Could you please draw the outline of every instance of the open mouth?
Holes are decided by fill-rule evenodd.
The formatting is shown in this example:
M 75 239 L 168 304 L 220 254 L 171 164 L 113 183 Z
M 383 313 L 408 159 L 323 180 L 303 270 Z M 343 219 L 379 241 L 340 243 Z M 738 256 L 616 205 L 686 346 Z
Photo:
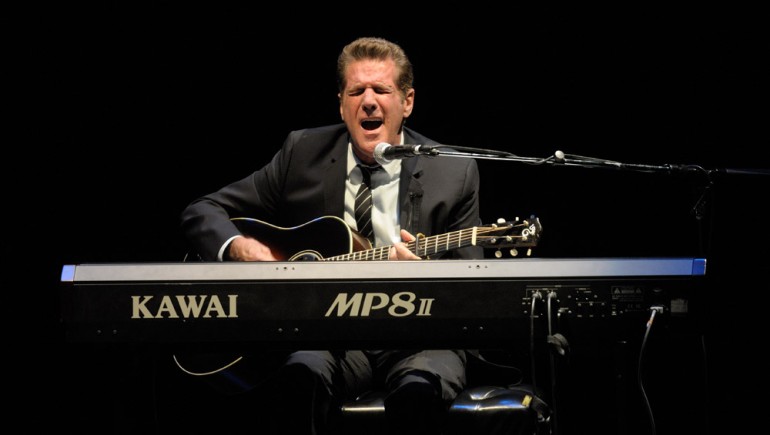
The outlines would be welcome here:
M 378 128 L 383 124 L 382 120 L 365 120 L 361 122 L 361 124 L 362 128 L 366 130 L 374 130 Z

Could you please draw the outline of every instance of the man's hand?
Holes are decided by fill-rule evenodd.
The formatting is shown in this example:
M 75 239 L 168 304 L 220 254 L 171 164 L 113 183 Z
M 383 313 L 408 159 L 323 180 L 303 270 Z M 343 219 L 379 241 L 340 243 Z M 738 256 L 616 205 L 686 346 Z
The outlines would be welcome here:
M 270 248 L 257 240 L 247 236 L 233 238 L 228 248 L 227 247 L 230 260 L 239 261 L 276 261 L 278 260 L 273 254 Z
M 404 245 L 404 243 L 396 243 L 390 248 L 388 260 L 420 260 L 421 258 L 417 256 Z M 402 229 L 400 232 L 401 238 L 403 242 L 413 242 L 416 238 L 411 234 L 407 231 Z

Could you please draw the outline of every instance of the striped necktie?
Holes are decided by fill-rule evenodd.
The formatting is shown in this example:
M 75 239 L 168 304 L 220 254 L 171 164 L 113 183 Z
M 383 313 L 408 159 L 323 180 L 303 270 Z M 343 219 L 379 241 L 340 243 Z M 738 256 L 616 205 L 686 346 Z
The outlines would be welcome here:
M 362 182 L 355 199 L 355 215 L 357 230 L 360 234 L 370 240 L 373 244 L 374 238 L 372 222 L 372 216 L 371 212 L 372 206 L 371 181 L 371 173 L 379 169 L 380 166 L 371 167 L 358 164 L 362 174 Z

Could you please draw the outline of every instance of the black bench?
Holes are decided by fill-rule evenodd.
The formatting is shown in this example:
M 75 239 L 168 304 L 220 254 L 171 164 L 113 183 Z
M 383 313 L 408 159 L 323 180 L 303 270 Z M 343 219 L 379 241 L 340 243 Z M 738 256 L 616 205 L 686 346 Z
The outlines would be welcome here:
M 462 391 L 448 408 L 443 431 L 445 435 L 473 434 L 478 435 L 519 434 L 537 435 L 549 433 L 551 410 L 533 391 L 532 387 L 524 385 L 516 386 L 475 386 Z M 385 419 L 384 394 L 380 391 L 374 391 L 363 395 L 355 400 L 344 403 L 341 408 L 342 435 L 362 434 L 375 435 L 385 434 Z

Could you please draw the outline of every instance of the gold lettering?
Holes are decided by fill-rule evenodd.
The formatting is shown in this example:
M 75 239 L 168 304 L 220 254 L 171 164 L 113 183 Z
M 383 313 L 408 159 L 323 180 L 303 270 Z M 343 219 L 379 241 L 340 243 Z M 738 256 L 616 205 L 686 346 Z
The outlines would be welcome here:
M 415 293 L 405 292 L 401 292 L 393 295 L 393 305 L 388 309 L 389 315 L 396 317 L 403 317 L 411 314 L 416 310 L 413 302 L 416 298 Z
M 131 318 L 153 318 L 153 316 L 146 306 L 147 302 L 153 298 L 153 296 L 131 296 L 132 300 L 132 314 Z M 144 298 L 140 301 L 140 298 Z
M 363 316 L 369 316 L 371 310 L 375 310 L 386 307 L 389 301 L 388 295 L 384 293 L 367 293 L 364 299 L 364 303 L 363 308 L 361 314 Z M 375 298 L 379 300 L 379 303 L 375 304 L 373 302 Z
M 155 316 L 155 318 L 161 318 L 163 317 L 162 313 L 167 313 L 169 318 L 177 318 L 179 317 L 176 311 L 176 309 L 170 296 L 166 295 L 161 299 L 161 303 Z
M 333 312 L 336 306 L 337 310 L 336 317 L 342 317 L 346 311 L 350 310 L 350 316 L 355 317 L 359 315 L 360 305 L 361 307 L 362 293 L 355 293 L 352 298 L 348 301 L 347 297 L 348 293 L 340 293 L 326 312 L 325 317 L 329 317 Z
M 216 312 L 216 317 L 220 318 L 223 317 L 227 317 L 227 315 L 224 311 L 224 309 L 217 295 L 212 295 L 209 302 L 206 312 L 203 317 L 206 318 L 210 318 L 212 312 Z

